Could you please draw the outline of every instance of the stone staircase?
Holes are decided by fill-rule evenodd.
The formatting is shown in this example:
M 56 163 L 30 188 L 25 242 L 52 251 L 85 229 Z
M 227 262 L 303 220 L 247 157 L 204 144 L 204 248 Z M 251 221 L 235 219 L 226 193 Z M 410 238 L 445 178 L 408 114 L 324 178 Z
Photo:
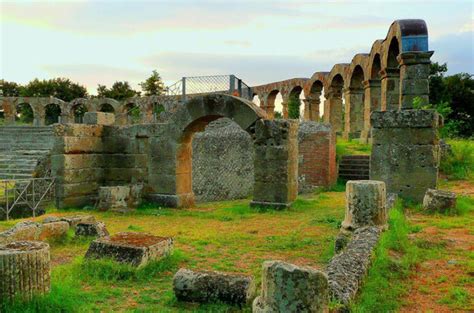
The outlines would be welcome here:
M 339 164 L 339 178 L 343 180 L 368 180 L 370 171 L 370 155 L 343 155 Z
M 52 127 L 15 126 L 0 127 L 0 179 L 14 179 L 31 178 L 38 169 L 39 164 L 47 159 L 53 146 L 54 139 Z

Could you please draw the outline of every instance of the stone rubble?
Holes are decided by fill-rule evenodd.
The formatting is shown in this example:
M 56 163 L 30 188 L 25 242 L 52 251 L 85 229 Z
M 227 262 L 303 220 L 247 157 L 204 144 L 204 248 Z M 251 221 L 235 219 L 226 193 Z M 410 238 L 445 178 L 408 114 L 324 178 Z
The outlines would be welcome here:
M 456 193 L 448 191 L 439 190 L 433 189 L 428 189 L 424 197 L 423 202 L 423 208 L 430 212 L 434 212 L 443 213 L 447 212 L 451 209 L 455 209 L 457 201 L 456 198 Z

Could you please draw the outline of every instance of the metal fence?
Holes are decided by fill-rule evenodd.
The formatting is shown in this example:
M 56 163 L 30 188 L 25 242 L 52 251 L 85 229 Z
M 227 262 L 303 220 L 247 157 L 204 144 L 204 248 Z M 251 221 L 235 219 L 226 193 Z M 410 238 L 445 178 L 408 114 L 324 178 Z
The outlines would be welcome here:
M 55 181 L 54 178 L 33 178 L 29 179 L 22 179 L 0 180 L 0 209 L 4 214 L 7 220 L 9 220 L 11 212 L 16 208 L 18 208 L 32 211 L 32 216 L 35 217 L 37 209 L 46 203 L 52 201 L 54 198 L 54 185 Z
M 189 96 L 212 93 L 223 93 L 241 97 L 252 101 L 252 95 L 251 88 L 240 79 L 234 75 L 213 75 L 210 76 L 183 77 L 181 82 L 183 101 Z

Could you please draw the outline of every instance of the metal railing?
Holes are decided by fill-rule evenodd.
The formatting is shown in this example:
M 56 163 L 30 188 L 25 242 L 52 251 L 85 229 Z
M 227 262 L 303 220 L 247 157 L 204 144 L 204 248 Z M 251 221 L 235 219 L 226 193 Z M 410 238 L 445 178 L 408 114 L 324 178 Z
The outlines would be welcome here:
M 3 211 L 7 221 L 10 217 L 10 213 L 17 207 L 33 211 L 31 216 L 35 217 L 37 209 L 42 205 L 53 200 L 54 198 L 54 189 L 55 178 L 46 178 L 14 179 L 0 180 L 0 211 Z
M 241 97 L 252 101 L 252 95 L 251 88 L 240 79 L 234 75 L 212 75 L 210 76 L 183 77 L 181 82 L 183 100 L 186 100 L 187 96 L 215 93 L 223 93 Z

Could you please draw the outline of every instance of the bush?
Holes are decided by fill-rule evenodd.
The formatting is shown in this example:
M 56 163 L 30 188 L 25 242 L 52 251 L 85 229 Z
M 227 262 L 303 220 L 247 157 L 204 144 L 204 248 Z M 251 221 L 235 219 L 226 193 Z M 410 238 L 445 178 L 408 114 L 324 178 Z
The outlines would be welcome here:
M 451 145 L 452 151 L 446 154 L 441 160 L 440 166 L 440 170 L 450 178 L 455 179 L 468 179 L 472 178 L 474 171 L 474 141 L 470 140 L 451 140 L 447 142 Z

